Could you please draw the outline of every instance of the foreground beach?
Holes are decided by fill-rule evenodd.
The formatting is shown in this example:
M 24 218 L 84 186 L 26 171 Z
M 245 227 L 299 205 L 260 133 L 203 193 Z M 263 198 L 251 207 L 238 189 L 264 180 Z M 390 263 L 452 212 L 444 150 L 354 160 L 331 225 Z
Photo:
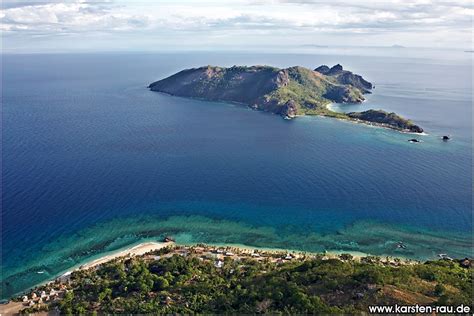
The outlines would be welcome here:
M 403 304 L 433 304 L 442 303 L 454 305 L 466 304 L 470 295 L 466 286 L 470 282 L 472 263 L 470 259 L 457 260 L 446 258 L 423 263 L 399 258 L 367 256 L 361 253 L 313 253 L 293 251 L 282 249 L 261 249 L 234 244 L 214 245 L 201 244 L 181 245 L 170 242 L 146 242 L 93 260 L 42 286 L 36 287 L 21 298 L 1 307 L 2 314 L 53 312 L 79 314 L 94 312 L 101 313 L 213 313 L 220 311 L 246 313 L 283 310 L 298 312 L 353 313 L 367 310 L 368 306 L 388 301 Z M 446 278 L 456 274 L 456 279 Z M 442 286 L 437 280 L 444 279 Z
M 139 256 L 149 252 L 158 250 L 172 245 L 174 242 L 145 242 L 147 243 L 142 243 L 132 247 L 117 252 L 112 254 L 106 255 L 98 259 L 91 261 L 80 266 L 79 269 L 89 269 L 110 261 L 117 258 L 124 257 Z
M 225 249 L 234 251 L 238 253 L 249 255 L 257 253 L 264 253 L 285 256 L 288 254 L 295 258 L 303 256 L 313 256 L 322 255 L 328 258 L 337 258 L 343 255 L 351 255 L 353 259 L 360 260 L 361 258 L 370 257 L 371 255 L 366 253 L 355 251 L 327 251 L 323 253 L 317 253 L 302 251 L 295 249 L 272 248 L 256 247 L 240 244 L 226 243 L 228 244 L 217 243 L 203 244 L 197 243 L 185 244 L 177 243 L 173 241 L 167 242 L 149 242 L 141 243 L 113 253 L 105 255 L 97 259 L 92 260 L 81 265 L 77 270 L 85 270 L 93 268 L 118 258 L 127 257 L 141 256 L 151 252 L 154 252 L 167 247 L 171 247 L 175 249 L 180 249 L 184 246 L 184 249 L 196 247 L 206 249 L 210 252 L 214 252 L 218 249 Z M 384 256 L 380 260 L 384 262 L 396 262 L 413 263 L 418 261 L 400 257 Z M 67 272 L 66 275 L 68 275 L 72 272 Z
M 263 260 L 265 254 L 273 257 L 273 262 L 279 262 L 283 260 L 301 260 L 307 257 L 316 256 L 321 256 L 328 259 L 334 259 L 350 255 L 352 259 L 359 261 L 370 255 L 360 252 L 354 252 L 332 251 L 321 253 L 313 253 L 288 249 L 255 247 L 239 244 L 177 244 L 171 240 L 167 242 L 146 242 L 131 246 L 86 262 L 75 269 L 66 272 L 57 278 L 49 281 L 43 284 L 51 284 L 55 282 L 64 283 L 69 281 L 72 273 L 76 271 L 93 269 L 119 258 L 129 258 L 143 256 L 149 253 L 153 253 L 168 247 L 171 249 L 169 254 L 177 254 L 182 255 L 184 251 L 192 250 L 207 256 L 217 254 L 216 258 L 219 260 L 226 256 L 229 257 L 235 256 L 241 259 L 250 257 L 255 260 Z M 38 300 L 29 299 L 27 302 L 12 301 L 7 304 L 0 306 L 0 314 L 17 314 L 23 309 L 34 304 L 38 304 Z M 403 264 L 412 264 L 417 262 L 403 258 L 385 257 L 387 258 L 381 258 L 381 262 Z M 62 295 L 64 289 L 61 285 L 55 292 Z

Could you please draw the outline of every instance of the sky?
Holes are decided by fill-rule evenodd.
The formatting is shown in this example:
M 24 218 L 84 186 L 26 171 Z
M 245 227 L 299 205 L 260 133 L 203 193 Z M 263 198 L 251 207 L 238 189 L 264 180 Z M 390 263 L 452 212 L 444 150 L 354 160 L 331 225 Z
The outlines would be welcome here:
M 117 51 L 151 51 L 174 50 L 278 49 L 325 46 L 385 46 L 400 45 L 408 47 L 423 47 L 472 49 L 474 8 L 472 0 L 321 0 L 174 0 L 141 0 L 137 1 L 111 0 L 88 1 L 84 0 L 3 0 L 0 13 L 2 36 L 2 51 L 7 52 Z

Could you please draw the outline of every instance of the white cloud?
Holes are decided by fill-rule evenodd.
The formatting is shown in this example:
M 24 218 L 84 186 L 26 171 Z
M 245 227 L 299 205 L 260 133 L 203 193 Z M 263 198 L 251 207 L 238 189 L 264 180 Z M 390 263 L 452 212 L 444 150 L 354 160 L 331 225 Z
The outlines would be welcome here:
M 8 39 L 15 38 L 15 42 L 28 41 L 33 36 L 49 37 L 51 41 L 61 35 L 83 37 L 100 34 L 104 37 L 119 42 L 121 35 L 124 42 L 131 37 L 143 39 L 143 44 L 151 37 L 159 37 L 164 41 L 172 42 L 174 38 L 189 38 L 189 42 L 210 40 L 214 42 L 219 39 L 244 42 L 245 37 L 256 39 L 260 34 L 262 42 L 271 42 L 285 34 L 291 35 L 302 44 L 311 43 L 318 37 L 328 39 L 328 34 L 344 34 L 348 37 L 380 34 L 399 39 L 401 34 L 407 33 L 407 38 L 412 38 L 414 33 L 423 34 L 425 42 L 440 40 L 434 34 L 430 38 L 428 32 L 439 32 L 461 41 L 471 41 L 470 32 L 474 10 L 470 0 L 393 0 L 371 1 L 317 0 L 275 0 L 271 1 L 249 0 L 219 1 L 214 0 L 202 1 L 183 0 L 171 1 L 93 1 L 81 0 L 59 1 L 32 1 L 6 0 L 0 13 L 1 28 L 8 43 Z
M 105 31 L 127 30 L 136 27 L 142 26 L 146 21 L 145 16 L 135 16 L 119 12 L 115 12 L 109 8 L 100 4 L 92 4 L 82 1 L 59 3 L 43 3 L 35 5 L 10 7 L 1 11 L 2 31 L 13 32 L 47 33 L 54 36 L 57 33 L 69 32 L 76 33 L 87 32 L 101 29 Z

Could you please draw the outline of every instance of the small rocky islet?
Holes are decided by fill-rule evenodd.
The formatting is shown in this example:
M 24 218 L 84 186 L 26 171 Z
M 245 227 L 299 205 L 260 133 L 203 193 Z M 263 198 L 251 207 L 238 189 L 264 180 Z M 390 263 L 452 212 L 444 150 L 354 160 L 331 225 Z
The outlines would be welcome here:
M 344 69 L 339 63 L 332 67 L 322 65 L 313 70 L 304 67 L 296 66 L 283 69 L 269 66 L 237 66 L 227 67 L 207 66 L 183 70 L 164 79 L 151 83 L 148 87 L 153 91 L 165 93 L 176 96 L 202 99 L 209 101 L 215 101 L 234 102 L 244 104 L 254 109 L 265 111 L 280 115 L 288 120 L 300 115 L 320 115 L 385 127 L 405 132 L 422 133 L 423 129 L 411 121 L 396 114 L 380 110 L 371 109 L 366 111 L 345 113 L 332 111 L 327 107 L 331 103 L 360 103 L 365 100 L 364 95 L 370 93 L 374 86 L 361 76 Z

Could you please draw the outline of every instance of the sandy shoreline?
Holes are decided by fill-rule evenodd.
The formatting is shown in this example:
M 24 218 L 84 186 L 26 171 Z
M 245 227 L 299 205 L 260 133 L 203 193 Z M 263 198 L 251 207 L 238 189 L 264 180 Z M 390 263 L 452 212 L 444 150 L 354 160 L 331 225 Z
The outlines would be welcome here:
M 110 253 L 104 255 L 86 262 L 78 266 L 77 265 L 66 271 L 54 278 L 40 283 L 35 286 L 40 286 L 71 275 L 74 271 L 90 269 L 118 258 L 136 256 L 140 256 L 152 251 L 158 250 L 170 246 L 196 246 L 201 243 L 186 243 L 164 242 L 147 241 Z M 251 252 L 255 251 L 271 253 L 282 253 L 305 254 L 312 255 L 323 254 L 329 257 L 338 257 L 341 253 L 351 254 L 355 259 L 359 259 L 370 255 L 370 254 L 357 251 L 351 251 L 331 250 L 323 252 L 311 252 L 295 249 L 273 248 L 259 247 L 234 243 L 205 243 L 205 245 L 210 247 L 233 248 L 237 248 L 244 252 Z M 408 260 L 407 258 L 401 257 L 397 257 L 402 260 Z M 391 256 L 391 258 L 396 258 Z
M 161 242 L 147 241 L 100 257 L 87 262 L 77 267 L 71 269 L 60 276 L 41 284 L 47 284 L 56 280 L 69 277 L 74 271 L 91 269 L 118 258 L 123 258 L 137 256 L 141 256 L 149 252 L 158 250 L 169 246 L 188 247 L 198 246 L 201 243 L 189 243 Z M 294 259 L 301 256 L 322 254 L 327 258 L 337 258 L 343 253 L 351 254 L 356 261 L 362 258 L 370 255 L 366 253 L 355 251 L 343 251 L 335 250 L 322 252 L 308 252 L 295 249 L 271 248 L 249 246 L 249 245 L 230 243 L 205 243 L 206 246 L 213 248 L 231 248 L 238 249 L 240 252 L 250 254 L 255 252 L 279 254 L 283 255 L 288 254 L 292 254 Z M 16 314 L 25 307 L 22 302 L 11 301 L 7 304 L 0 306 L 0 315 L 5 314 Z M 398 257 L 408 263 L 414 261 Z M 391 257 L 391 260 L 396 257 Z
M 152 251 L 158 250 L 170 246 L 195 246 L 200 243 L 189 243 L 161 242 L 144 242 L 98 258 L 85 263 L 62 274 L 61 276 L 70 275 L 73 271 L 90 269 L 120 257 L 140 256 Z M 323 254 L 332 257 L 336 257 L 343 253 L 350 254 L 355 258 L 358 259 L 369 256 L 370 254 L 357 251 L 351 251 L 331 250 L 323 252 L 308 252 L 295 249 L 272 248 L 249 246 L 249 245 L 230 243 L 205 243 L 205 245 L 210 247 L 235 248 L 245 251 L 258 251 L 272 253 L 303 253 L 316 255 L 317 254 Z M 406 258 L 400 257 L 396 257 L 403 260 L 407 260 Z
M 174 245 L 179 246 L 196 246 L 198 243 L 194 243 L 186 244 L 188 243 L 162 242 L 146 242 L 106 255 L 85 263 L 76 268 L 61 275 L 63 276 L 68 275 L 77 270 L 86 270 L 92 268 L 121 257 L 138 256 L 144 255 L 146 253 Z M 320 253 L 314 253 L 302 251 L 295 249 L 271 248 L 248 246 L 249 245 L 228 243 L 225 244 L 217 243 L 206 244 L 207 246 L 214 247 L 222 247 L 237 248 L 244 251 L 253 251 L 253 250 L 272 253 L 297 253 L 318 254 Z M 331 251 L 328 251 L 323 254 L 333 256 L 337 256 L 343 253 L 349 253 L 355 258 L 360 258 L 368 256 L 370 254 L 354 251 L 340 251 L 335 250 Z
M 145 242 L 147 243 L 142 243 L 118 252 L 104 256 L 89 262 L 82 265 L 77 269 L 83 270 L 92 268 L 120 257 L 131 256 L 139 256 L 144 254 L 148 252 L 158 250 L 169 246 L 175 244 L 172 242 Z

